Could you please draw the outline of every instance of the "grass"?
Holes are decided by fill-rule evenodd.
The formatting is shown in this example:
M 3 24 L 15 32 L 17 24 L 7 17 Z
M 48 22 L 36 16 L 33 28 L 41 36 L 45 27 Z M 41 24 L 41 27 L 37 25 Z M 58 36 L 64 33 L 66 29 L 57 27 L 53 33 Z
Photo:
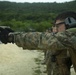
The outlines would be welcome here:
M 34 72 L 34 75 L 40 75 L 41 73 L 40 69 L 36 69 Z
M 39 65 L 41 61 L 39 58 L 34 58 L 34 59 L 37 65 L 38 64 Z

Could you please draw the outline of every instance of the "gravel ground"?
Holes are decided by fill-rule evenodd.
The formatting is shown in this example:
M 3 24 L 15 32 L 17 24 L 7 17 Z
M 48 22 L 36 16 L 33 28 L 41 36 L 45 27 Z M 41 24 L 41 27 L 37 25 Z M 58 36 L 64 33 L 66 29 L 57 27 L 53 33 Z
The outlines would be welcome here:
M 46 70 L 46 66 L 45 65 L 41 65 L 41 61 L 43 60 L 43 52 L 35 50 L 30 51 L 32 50 L 23 50 L 23 49 L 18 47 L 14 44 L 10 44 L 4 45 L 5 44 L 0 44 L 0 75 L 45 75 L 47 74 L 43 72 Z M 72 70 L 72 75 L 76 75 L 75 74 L 73 70 L 72 68 L 71 72 Z

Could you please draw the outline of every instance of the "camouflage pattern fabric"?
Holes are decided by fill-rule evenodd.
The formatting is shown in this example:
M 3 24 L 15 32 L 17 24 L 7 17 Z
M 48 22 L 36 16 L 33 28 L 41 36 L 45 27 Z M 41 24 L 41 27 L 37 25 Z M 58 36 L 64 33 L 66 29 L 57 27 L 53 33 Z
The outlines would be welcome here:
M 59 72 L 58 67 L 59 69 L 58 63 L 57 65 L 57 61 L 51 61 L 56 59 L 52 58 L 52 56 L 51 51 L 47 51 L 50 53 L 47 55 L 46 63 L 47 69 L 47 75 L 60 75 Z
M 17 45 L 24 48 L 25 49 L 41 49 L 45 50 L 49 49 L 50 51 L 50 49 L 54 51 L 54 50 L 58 51 L 56 50 L 62 50 L 67 48 L 58 40 L 56 36 L 51 35 L 53 34 L 47 33 L 49 34 L 37 32 L 30 32 L 28 33 L 23 33 L 15 34 L 14 36 L 14 40 Z M 53 51 L 53 53 L 54 53 L 54 52 Z
M 76 29 L 71 29 L 73 30 L 68 30 L 64 32 L 59 32 L 55 35 L 50 34 L 52 33 L 49 33 L 45 34 L 47 33 L 36 32 L 22 33 L 14 35 L 14 42 L 19 46 L 24 48 L 25 49 L 37 49 L 48 50 L 46 49 L 51 50 L 52 54 L 57 54 L 65 50 L 68 50 L 70 54 L 72 61 L 75 71 L 76 71 L 76 59 L 75 61 L 76 57 Z

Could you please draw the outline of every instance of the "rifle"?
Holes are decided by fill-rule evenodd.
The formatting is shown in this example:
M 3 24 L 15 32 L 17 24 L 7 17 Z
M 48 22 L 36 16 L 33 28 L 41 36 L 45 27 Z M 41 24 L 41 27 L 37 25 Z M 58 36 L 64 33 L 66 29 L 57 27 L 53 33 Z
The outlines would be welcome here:
M 15 32 L 8 26 L 0 26 L 0 40 L 2 43 L 7 44 L 8 41 L 9 43 L 8 36 L 9 38 L 8 34 L 11 32 Z

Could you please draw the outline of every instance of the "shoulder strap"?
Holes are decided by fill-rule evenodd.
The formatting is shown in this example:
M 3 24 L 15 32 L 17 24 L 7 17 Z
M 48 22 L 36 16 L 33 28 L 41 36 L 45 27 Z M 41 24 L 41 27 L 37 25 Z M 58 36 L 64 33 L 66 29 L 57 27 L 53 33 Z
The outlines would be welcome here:
M 76 32 L 76 28 L 71 28 L 69 29 L 68 29 L 65 31 Z

